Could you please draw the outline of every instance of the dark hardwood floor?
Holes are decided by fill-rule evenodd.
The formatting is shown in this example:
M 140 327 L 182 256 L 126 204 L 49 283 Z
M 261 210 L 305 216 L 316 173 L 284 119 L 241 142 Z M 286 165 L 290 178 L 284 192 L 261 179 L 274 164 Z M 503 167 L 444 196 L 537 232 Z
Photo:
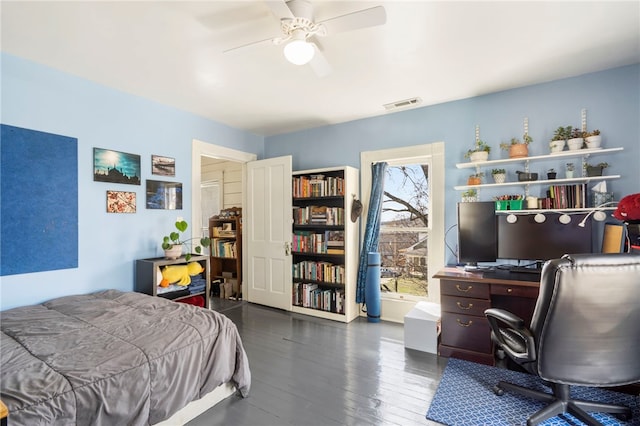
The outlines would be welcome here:
M 225 314 L 237 325 L 248 356 L 252 375 L 252 385 L 249 397 L 244 399 L 233 395 L 190 422 L 189 426 L 232 425 L 280 426 L 285 425 L 438 425 L 424 418 L 436 390 L 447 360 L 436 355 L 403 348 L 403 325 L 388 322 L 370 323 L 361 317 L 348 324 L 291 313 L 243 302 L 214 299 L 214 309 Z

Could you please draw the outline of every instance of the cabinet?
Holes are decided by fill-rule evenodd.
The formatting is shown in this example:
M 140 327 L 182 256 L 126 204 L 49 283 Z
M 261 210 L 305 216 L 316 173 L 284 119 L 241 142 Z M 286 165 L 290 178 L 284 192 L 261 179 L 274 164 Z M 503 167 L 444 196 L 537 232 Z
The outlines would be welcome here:
M 155 258 L 140 259 L 136 260 L 136 268 L 135 291 L 138 292 L 161 297 L 173 300 L 178 300 L 197 295 L 202 295 L 205 299 L 205 307 L 210 307 L 210 276 L 209 257 L 205 255 L 199 255 L 193 254 L 190 260 L 186 261 L 184 256 L 177 259 Z M 188 286 L 171 286 L 167 292 L 164 288 L 159 287 L 160 281 L 162 280 L 161 269 L 170 265 L 185 265 L 191 262 L 199 262 L 203 268 L 203 272 L 195 276 L 191 276 L 191 284 Z
M 211 276 L 211 280 L 214 280 L 221 284 L 220 295 L 226 298 L 233 297 L 239 299 L 241 298 L 242 279 L 242 220 L 241 216 L 232 216 L 228 217 L 212 217 L 209 221 L 209 231 L 211 242 L 210 254 Z
M 293 210 L 292 249 L 292 311 L 334 320 L 349 322 L 358 316 L 358 307 L 355 301 L 359 250 L 358 223 L 351 220 L 352 201 L 358 196 L 359 180 L 357 169 L 349 167 L 340 167 L 293 172 L 292 183 L 293 196 L 292 203 Z
M 453 268 L 447 268 L 438 272 L 433 278 L 440 278 L 441 294 L 441 332 L 438 352 L 441 356 L 458 358 L 490 365 L 494 364 L 493 346 L 490 327 L 483 310 L 493 307 L 505 309 L 524 319 L 527 325 L 530 323 L 537 298 L 539 285 L 539 276 L 535 274 L 512 273 L 507 271 L 491 273 L 469 273 Z
M 550 162 L 554 160 L 577 158 L 581 158 L 581 165 L 576 166 L 576 177 L 570 178 L 550 179 L 545 179 L 533 181 L 518 181 L 499 183 L 490 183 L 475 185 L 464 185 L 454 186 L 454 190 L 465 190 L 487 188 L 510 187 L 524 187 L 526 197 L 530 186 L 578 184 L 587 183 L 594 181 L 605 181 L 619 179 L 621 175 L 609 175 L 588 177 L 585 175 L 578 175 L 580 170 L 584 170 L 584 166 L 589 156 L 607 154 L 622 151 L 622 147 L 615 148 L 599 149 L 583 149 L 572 151 L 564 151 L 552 154 L 520 158 L 491 160 L 478 162 L 469 162 L 455 164 L 458 169 L 473 168 L 477 174 L 484 171 L 486 180 L 491 178 L 487 175 L 491 172 L 491 168 L 495 168 L 510 164 L 518 164 L 524 166 L 525 172 L 529 172 L 529 166 L 531 162 Z

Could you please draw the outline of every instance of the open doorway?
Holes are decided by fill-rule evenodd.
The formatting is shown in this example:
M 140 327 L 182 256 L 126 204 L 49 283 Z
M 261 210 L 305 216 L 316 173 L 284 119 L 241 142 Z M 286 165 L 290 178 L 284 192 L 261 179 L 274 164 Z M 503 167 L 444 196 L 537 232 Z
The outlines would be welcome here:
M 204 233 L 208 234 L 208 217 L 210 211 L 226 209 L 233 207 L 240 207 L 244 209 L 246 197 L 246 185 L 245 181 L 246 171 L 246 163 L 257 159 L 257 155 L 211 144 L 193 139 L 192 144 L 192 200 L 191 204 L 192 214 L 191 223 L 199 225 L 200 229 L 193 231 L 193 236 Z M 244 257 L 246 250 L 242 250 L 242 258 L 243 272 L 240 276 L 246 276 L 244 271 L 246 263 Z M 241 293 L 246 294 L 244 283 L 241 282 L 237 284 L 242 288 Z M 203 200 L 203 197 L 214 197 L 218 200 Z

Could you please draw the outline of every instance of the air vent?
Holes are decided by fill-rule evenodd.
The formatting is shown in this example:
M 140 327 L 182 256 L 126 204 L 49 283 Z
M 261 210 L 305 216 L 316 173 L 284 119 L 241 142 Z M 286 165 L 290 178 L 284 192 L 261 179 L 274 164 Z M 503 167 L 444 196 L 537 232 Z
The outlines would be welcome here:
M 423 101 L 418 97 L 414 97 L 416 98 L 412 98 L 391 103 L 385 104 L 383 105 L 385 109 L 389 111 L 392 110 L 406 108 L 420 104 Z

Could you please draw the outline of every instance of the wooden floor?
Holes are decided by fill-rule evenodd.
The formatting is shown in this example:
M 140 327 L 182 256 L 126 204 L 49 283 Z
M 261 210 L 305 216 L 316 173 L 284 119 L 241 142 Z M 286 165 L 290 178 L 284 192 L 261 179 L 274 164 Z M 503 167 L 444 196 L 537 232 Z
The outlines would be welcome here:
M 424 418 L 437 387 L 447 359 L 435 355 L 403 348 L 403 325 L 388 322 L 368 323 L 365 319 L 359 318 L 348 324 L 290 313 L 249 303 L 215 299 L 214 309 L 224 313 L 237 325 L 248 356 L 252 375 L 252 384 L 249 397 L 244 399 L 233 395 L 190 422 L 189 426 L 234 425 L 278 426 L 287 425 L 438 425 Z

